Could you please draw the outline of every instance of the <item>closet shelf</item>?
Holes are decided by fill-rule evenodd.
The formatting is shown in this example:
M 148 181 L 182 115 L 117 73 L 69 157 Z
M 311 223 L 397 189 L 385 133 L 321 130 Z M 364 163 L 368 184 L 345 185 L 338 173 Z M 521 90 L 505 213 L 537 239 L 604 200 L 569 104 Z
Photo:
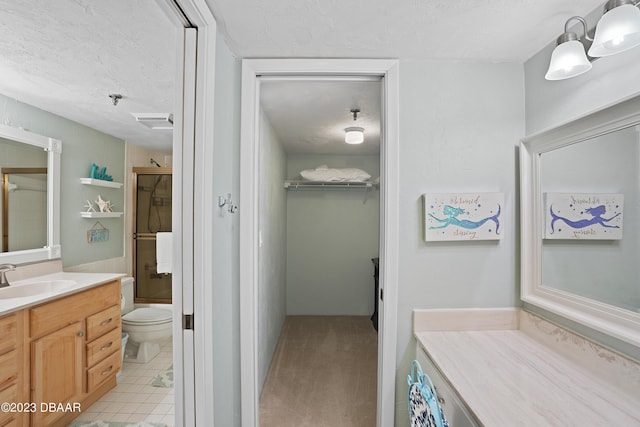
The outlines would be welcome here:
M 81 216 L 84 218 L 117 218 L 122 216 L 124 212 L 81 212 Z
M 309 189 L 313 188 L 318 189 L 364 189 L 366 190 L 375 188 L 373 182 L 335 182 L 317 181 L 295 180 L 288 180 L 284 182 L 284 188 L 289 190 L 302 189 Z
M 109 181 L 90 178 L 80 178 L 80 182 L 85 185 L 89 185 L 105 187 L 114 188 L 121 188 L 123 184 L 118 182 Z

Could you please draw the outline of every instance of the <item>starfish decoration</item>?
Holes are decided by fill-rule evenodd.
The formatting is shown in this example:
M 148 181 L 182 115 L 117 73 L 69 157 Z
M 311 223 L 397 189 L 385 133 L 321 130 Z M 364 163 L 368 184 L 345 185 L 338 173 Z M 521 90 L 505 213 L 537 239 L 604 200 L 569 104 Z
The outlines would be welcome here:
M 95 210 L 93 204 L 88 200 L 86 200 L 87 204 L 84 207 L 86 208 L 86 212 L 95 212 Z
M 98 200 L 94 201 L 98 206 L 100 210 L 100 212 L 112 212 L 112 207 L 113 207 L 110 201 L 106 201 L 102 199 L 100 195 L 98 195 Z

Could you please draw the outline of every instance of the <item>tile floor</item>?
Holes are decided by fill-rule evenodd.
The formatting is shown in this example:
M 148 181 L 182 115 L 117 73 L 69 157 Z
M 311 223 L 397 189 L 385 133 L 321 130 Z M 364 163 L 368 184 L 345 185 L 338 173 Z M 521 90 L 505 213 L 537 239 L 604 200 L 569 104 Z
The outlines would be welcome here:
M 76 420 L 93 421 L 98 420 L 107 421 L 130 422 L 134 423 L 143 421 L 163 423 L 170 427 L 174 427 L 174 388 L 156 387 L 151 385 L 152 379 L 160 372 L 172 365 L 172 342 L 170 338 L 161 344 L 161 352 L 152 360 L 146 364 L 141 364 L 124 361 L 122 371 L 119 375 L 117 386 L 88 408 L 84 409 L 82 413 Z

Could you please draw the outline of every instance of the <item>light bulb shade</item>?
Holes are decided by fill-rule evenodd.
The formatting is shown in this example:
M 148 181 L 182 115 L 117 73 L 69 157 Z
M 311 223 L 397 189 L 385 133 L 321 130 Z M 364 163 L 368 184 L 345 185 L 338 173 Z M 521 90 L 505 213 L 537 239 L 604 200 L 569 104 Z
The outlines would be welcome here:
M 348 144 L 361 144 L 364 140 L 364 129 L 361 127 L 350 127 L 345 129 L 345 142 Z
M 577 76 L 590 70 L 592 66 L 587 57 L 582 43 L 576 40 L 571 40 L 558 45 L 554 50 L 552 54 L 549 67 L 545 77 L 548 80 L 561 80 Z
M 614 8 L 605 13 L 597 24 L 594 40 L 592 45 L 588 52 L 591 57 L 601 57 L 616 54 L 640 45 L 640 9 L 630 4 L 625 4 Z

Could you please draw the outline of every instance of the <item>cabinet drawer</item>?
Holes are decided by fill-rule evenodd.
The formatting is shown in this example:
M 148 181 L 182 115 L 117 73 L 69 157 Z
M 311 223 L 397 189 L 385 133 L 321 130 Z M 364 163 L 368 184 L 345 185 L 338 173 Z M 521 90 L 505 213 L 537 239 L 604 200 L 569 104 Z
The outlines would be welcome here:
M 11 382 L 17 380 L 18 368 L 18 364 L 17 351 L 13 350 L 0 356 L 0 388 Z M 0 401 L 1 403 L 6 401 Z
M 17 340 L 17 320 L 15 314 L 11 314 L 0 318 L 0 354 L 15 348 Z
M 91 316 L 87 317 L 87 341 L 92 341 L 97 338 L 114 329 L 115 328 L 120 329 L 121 315 L 121 305 L 115 305 Z
M 86 362 L 88 367 L 90 367 L 97 363 L 116 350 L 121 350 L 122 335 L 119 327 L 87 344 L 86 349 Z
M 18 397 L 18 389 L 16 384 L 12 384 L 12 385 L 0 391 L 0 402 L 17 403 L 19 402 Z M 15 415 L 15 413 L 0 411 L 0 425 L 4 426 L 4 423 Z
M 122 355 L 120 351 L 116 351 L 102 361 L 87 370 L 87 392 L 90 393 L 100 386 L 102 383 L 110 378 L 120 370 L 122 361 Z
M 81 292 L 55 300 L 36 307 L 30 310 L 30 336 L 34 338 L 54 331 L 74 322 L 79 320 L 78 313 L 83 313 L 82 317 L 96 313 L 108 307 L 120 304 L 120 281 L 114 281 L 103 285 Z

